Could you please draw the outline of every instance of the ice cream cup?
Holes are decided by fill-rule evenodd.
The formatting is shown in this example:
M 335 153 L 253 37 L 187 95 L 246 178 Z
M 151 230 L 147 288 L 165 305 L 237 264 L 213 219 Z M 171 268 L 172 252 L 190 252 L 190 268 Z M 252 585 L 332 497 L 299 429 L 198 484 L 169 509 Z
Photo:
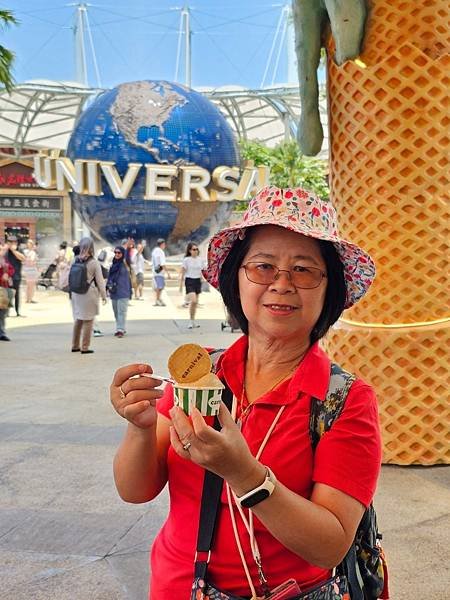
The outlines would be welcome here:
M 223 386 L 203 388 L 199 387 L 192 387 L 193 384 L 187 385 L 174 384 L 174 404 L 180 407 L 189 416 L 194 406 L 200 411 L 203 416 L 213 416 L 218 413 L 222 396 Z

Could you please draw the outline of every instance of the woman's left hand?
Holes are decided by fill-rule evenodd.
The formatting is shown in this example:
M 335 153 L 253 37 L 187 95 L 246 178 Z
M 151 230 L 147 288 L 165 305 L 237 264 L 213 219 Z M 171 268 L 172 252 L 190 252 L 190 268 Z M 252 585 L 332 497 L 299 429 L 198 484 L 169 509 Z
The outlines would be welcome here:
M 251 454 L 246 441 L 225 405 L 221 403 L 218 417 L 222 428 L 219 432 L 206 423 L 199 410 L 194 407 L 190 419 L 181 408 L 174 406 L 170 411 L 172 422 L 170 433 L 171 444 L 178 455 L 195 463 L 202 467 L 211 471 L 222 477 L 233 487 L 234 482 L 238 483 L 254 470 L 258 462 Z

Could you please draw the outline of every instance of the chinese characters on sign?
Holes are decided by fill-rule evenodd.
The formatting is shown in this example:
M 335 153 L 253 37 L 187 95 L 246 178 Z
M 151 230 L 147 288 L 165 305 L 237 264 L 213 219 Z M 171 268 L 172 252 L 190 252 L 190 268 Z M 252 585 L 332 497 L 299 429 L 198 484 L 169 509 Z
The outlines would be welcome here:
M 0 187 L 13 187 L 17 188 L 30 187 L 38 187 L 32 175 L 19 174 L 17 175 L 10 175 L 6 176 L 0 173 Z
M 19 163 L 14 163 L 6 165 L 0 167 L 0 188 L 38 188 L 39 186 L 34 177 L 32 168 Z
M 61 198 L 57 197 L 0 197 L 0 210 L 5 209 L 9 210 L 14 209 L 20 210 L 29 209 L 41 211 L 47 211 L 45 210 L 56 211 L 61 210 Z

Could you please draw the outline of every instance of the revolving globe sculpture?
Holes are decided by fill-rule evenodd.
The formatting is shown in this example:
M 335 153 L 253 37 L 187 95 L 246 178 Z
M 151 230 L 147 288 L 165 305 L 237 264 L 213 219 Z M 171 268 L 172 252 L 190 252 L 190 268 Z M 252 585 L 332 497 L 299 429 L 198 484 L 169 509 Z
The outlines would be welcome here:
M 68 144 L 67 157 L 72 161 L 95 161 L 112 164 L 118 187 L 126 188 L 126 194 L 118 198 L 103 174 L 94 176 L 98 178 L 97 194 L 87 193 L 85 189 L 70 191 L 73 207 L 94 233 L 113 245 L 125 238 L 145 239 L 152 246 L 159 237 L 166 238 L 170 252 L 181 252 L 189 239 L 200 243 L 228 219 L 233 207 L 233 202 L 208 201 L 208 191 L 204 186 L 203 198 L 185 187 L 182 198 L 179 193 L 181 176 L 193 165 L 205 169 L 211 175 L 217 167 L 239 167 L 239 153 L 232 129 L 215 105 L 202 95 L 182 85 L 163 81 L 141 81 L 123 84 L 103 93 L 83 112 L 76 125 Z M 153 177 L 153 190 L 159 190 L 152 197 L 148 185 L 149 178 Z M 157 174 L 151 171 L 152 164 L 161 167 Z M 165 191 L 173 197 L 162 199 Z M 175 190 L 169 191 L 169 173 L 171 179 L 170 184 Z M 165 183 L 160 172 L 167 173 Z

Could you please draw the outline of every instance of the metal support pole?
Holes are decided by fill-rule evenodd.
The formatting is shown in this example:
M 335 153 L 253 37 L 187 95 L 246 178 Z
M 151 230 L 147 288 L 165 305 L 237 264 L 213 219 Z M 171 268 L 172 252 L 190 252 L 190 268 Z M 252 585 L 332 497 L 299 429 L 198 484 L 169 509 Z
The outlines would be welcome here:
M 77 6 L 76 16 L 74 29 L 75 57 L 76 81 L 86 86 L 88 83 L 87 71 L 86 52 L 84 35 L 85 21 L 87 6 L 85 3 L 79 3 Z
M 292 7 L 290 4 L 286 9 L 287 35 L 286 39 L 287 59 L 287 83 L 298 83 L 297 60 L 295 50 L 295 33 L 293 20 Z
M 185 84 L 187 87 L 191 87 L 191 39 L 190 16 L 190 12 L 189 7 L 185 5 L 182 12 L 182 16 L 184 25 L 185 49 Z

